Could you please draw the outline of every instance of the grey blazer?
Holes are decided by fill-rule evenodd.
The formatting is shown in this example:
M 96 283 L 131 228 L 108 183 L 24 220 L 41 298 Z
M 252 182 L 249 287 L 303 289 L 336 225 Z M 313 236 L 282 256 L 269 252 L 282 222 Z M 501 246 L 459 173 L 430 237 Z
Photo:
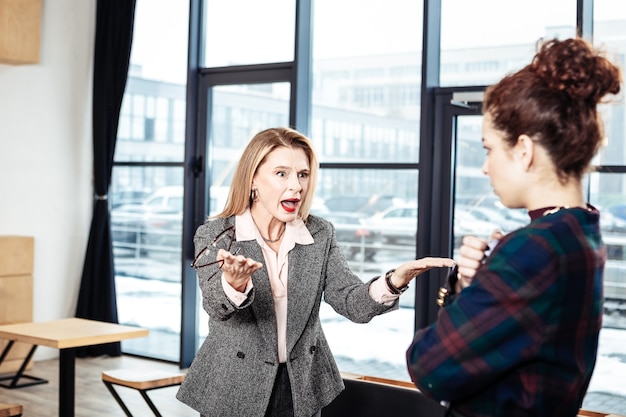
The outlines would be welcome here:
M 209 334 L 199 350 L 176 397 L 202 414 L 211 417 L 263 417 L 266 410 L 277 372 L 277 333 L 273 302 L 267 270 L 263 267 L 252 275 L 253 288 L 247 299 L 239 308 L 232 304 L 221 287 L 220 273 L 208 279 L 218 268 L 218 264 L 198 269 L 198 276 L 204 307 L 209 316 Z M 322 296 L 338 313 L 355 322 L 365 323 L 377 315 L 398 308 L 398 302 L 389 307 L 376 302 L 368 295 L 369 282 L 365 283 L 351 271 L 336 241 L 334 228 L 330 222 L 315 216 L 309 216 L 307 227 L 315 242 L 311 245 L 296 245 L 289 254 L 288 312 L 287 325 L 287 366 L 292 388 L 295 417 L 309 417 L 330 403 L 345 387 L 322 330 L 319 313 Z M 218 234 L 235 223 L 234 217 L 207 221 L 197 229 L 194 241 L 196 253 L 209 245 Z M 263 262 L 262 250 L 256 241 L 233 242 L 232 252 L 239 247 L 239 254 Z

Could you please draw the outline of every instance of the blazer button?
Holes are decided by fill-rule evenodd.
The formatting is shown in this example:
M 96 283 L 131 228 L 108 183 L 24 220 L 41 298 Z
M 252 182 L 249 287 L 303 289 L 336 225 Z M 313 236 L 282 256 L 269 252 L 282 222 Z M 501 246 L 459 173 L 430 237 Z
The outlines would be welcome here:
M 313 354 L 316 350 L 316 346 L 311 346 L 310 349 L 310 353 Z
M 236 356 L 241 359 L 245 358 L 245 354 L 243 352 L 239 351 L 240 352 L 237 352 Z

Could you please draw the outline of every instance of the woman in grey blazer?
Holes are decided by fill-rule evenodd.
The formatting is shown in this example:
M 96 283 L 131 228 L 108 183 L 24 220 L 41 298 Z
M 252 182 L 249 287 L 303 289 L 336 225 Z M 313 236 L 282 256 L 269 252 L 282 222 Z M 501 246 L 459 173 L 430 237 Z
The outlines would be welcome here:
M 194 238 L 196 256 L 193 265 L 197 270 L 204 308 L 209 316 L 209 334 L 197 354 L 177 395 L 178 399 L 207 417 L 315 417 L 343 390 L 343 382 L 322 330 L 318 312 L 322 298 L 340 314 L 355 322 L 366 323 L 375 316 L 397 308 L 399 296 L 415 276 L 434 267 L 453 267 L 454 261 L 446 258 L 426 258 L 407 262 L 388 272 L 365 283 L 350 270 L 336 240 L 334 228 L 330 222 L 309 214 L 315 190 L 318 162 L 310 141 L 298 131 L 286 128 L 272 128 L 258 133 L 246 147 L 234 175 L 225 210 L 199 227 Z

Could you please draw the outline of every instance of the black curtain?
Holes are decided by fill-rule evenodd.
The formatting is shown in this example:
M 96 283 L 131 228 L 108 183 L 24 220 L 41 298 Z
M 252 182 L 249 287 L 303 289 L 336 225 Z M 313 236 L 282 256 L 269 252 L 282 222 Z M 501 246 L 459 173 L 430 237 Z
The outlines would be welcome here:
M 77 317 L 118 323 L 116 299 L 115 281 L 109 211 L 107 195 L 110 186 L 120 110 L 128 73 L 134 21 L 135 0 L 97 0 L 94 55 L 93 94 L 93 154 L 95 199 L 91 227 L 84 264 L 76 312 Z M 81 348 L 77 354 L 81 357 L 106 355 L 115 356 L 121 355 L 121 345 L 117 343 Z

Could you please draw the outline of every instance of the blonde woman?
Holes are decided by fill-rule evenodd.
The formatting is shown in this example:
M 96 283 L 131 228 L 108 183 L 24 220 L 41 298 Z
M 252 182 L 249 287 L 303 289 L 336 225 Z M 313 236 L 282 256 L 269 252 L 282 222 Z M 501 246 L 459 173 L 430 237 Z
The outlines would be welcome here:
M 244 151 L 233 178 L 228 200 L 224 211 L 198 228 L 195 237 L 196 258 L 194 262 L 202 292 L 203 306 L 209 316 L 209 335 L 199 350 L 177 395 L 179 399 L 207 417 L 319 416 L 322 408 L 333 400 L 343 389 L 343 383 L 322 330 L 318 312 L 322 298 L 340 314 L 355 322 L 366 323 L 376 316 L 397 308 L 399 296 L 415 276 L 434 267 L 451 267 L 455 262 L 445 258 L 427 258 L 406 262 L 382 276 L 365 283 L 351 271 L 337 243 L 333 226 L 326 220 L 309 214 L 314 194 L 318 168 L 317 158 L 308 138 L 293 129 L 274 128 L 265 130 L 254 136 Z

